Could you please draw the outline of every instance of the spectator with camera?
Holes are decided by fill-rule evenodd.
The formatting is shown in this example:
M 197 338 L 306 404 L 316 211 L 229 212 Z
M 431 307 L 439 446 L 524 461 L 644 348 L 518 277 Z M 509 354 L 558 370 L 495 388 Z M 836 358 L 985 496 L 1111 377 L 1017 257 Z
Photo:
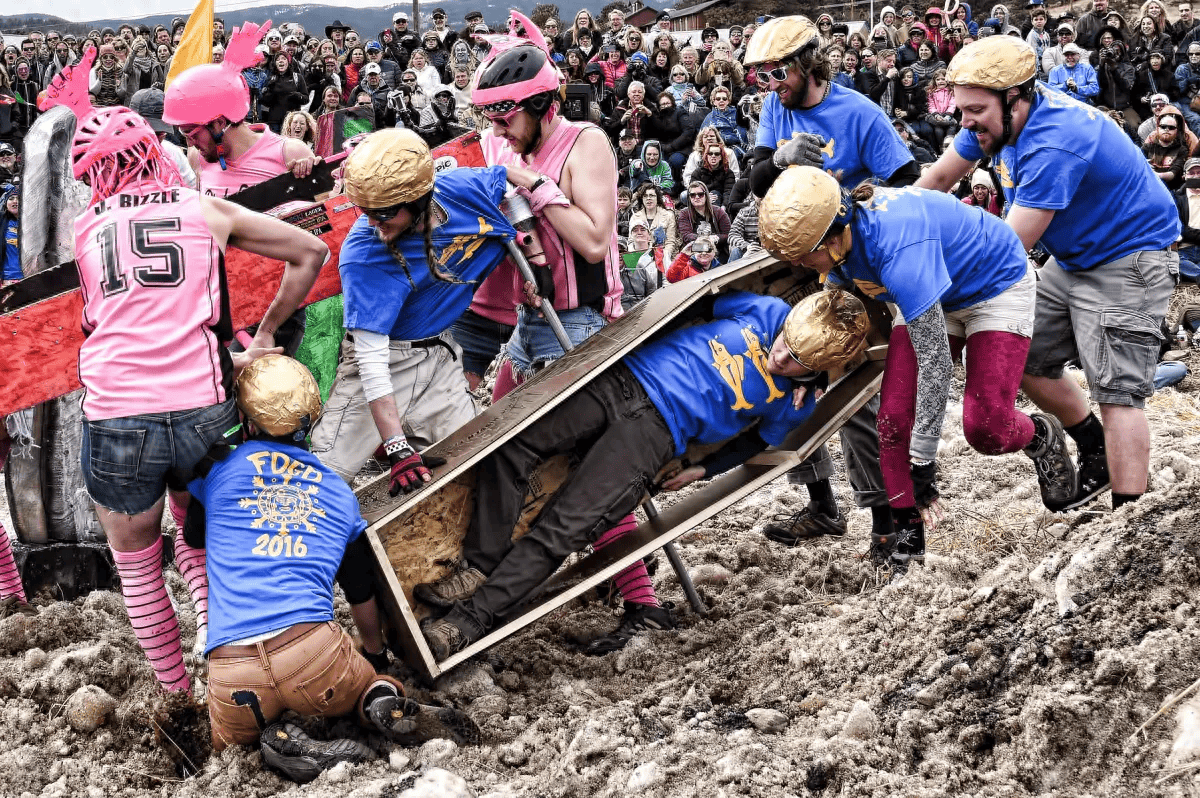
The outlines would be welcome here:
M 616 82 L 615 91 L 619 98 L 627 98 L 630 85 L 635 82 L 642 83 L 648 103 L 652 103 L 663 90 L 663 84 L 649 74 L 649 59 L 644 53 L 636 52 L 627 59 L 626 66 L 626 75 Z
M 646 130 L 648 126 L 648 120 L 654 116 L 654 112 L 646 103 L 646 88 L 640 81 L 634 81 L 629 84 L 626 98 L 618 102 L 606 126 L 611 136 L 616 131 L 627 130 L 640 142 L 646 139 Z
M 700 236 L 685 246 L 667 269 L 666 278 L 668 283 L 675 283 L 703 273 L 721 264 L 717 254 L 716 247 L 710 236 Z
M 1101 34 L 1100 39 L 1101 46 L 1095 55 L 1097 59 L 1096 69 L 1099 92 L 1095 98 L 1096 104 L 1104 106 L 1133 118 L 1128 120 L 1135 124 L 1140 121 L 1132 107 L 1132 92 L 1136 77 L 1136 70 L 1128 59 L 1128 51 L 1124 43 L 1117 38 L 1117 31 L 1106 28 Z

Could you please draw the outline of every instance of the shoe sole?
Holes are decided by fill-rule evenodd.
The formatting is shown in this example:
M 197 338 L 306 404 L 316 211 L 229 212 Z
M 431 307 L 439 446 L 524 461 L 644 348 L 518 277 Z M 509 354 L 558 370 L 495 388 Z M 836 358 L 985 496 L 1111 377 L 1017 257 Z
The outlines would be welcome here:
M 427 584 L 420 584 L 414 587 L 413 592 L 414 598 L 429 606 L 436 607 L 442 609 L 448 609 L 452 607 L 454 602 L 445 600 L 432 591 L 431 587 Z
M 306 756 L 286 756 L 267 746 L 261 746 L 261 752 L 265 764 L 272 769 L 281 772 L 288 778 L 298 783 L 308 783 L 317 778 L 322 770 L 314 758 Z
M 1069 502 L 1063 505 L 1054 507 L 1047 507 L 1053 512 L 1063 512 L 1077 508 L 1089 503 L 1111 488 L 1111 481 L 1107 481 L 1085 495 L 1074 498 Z

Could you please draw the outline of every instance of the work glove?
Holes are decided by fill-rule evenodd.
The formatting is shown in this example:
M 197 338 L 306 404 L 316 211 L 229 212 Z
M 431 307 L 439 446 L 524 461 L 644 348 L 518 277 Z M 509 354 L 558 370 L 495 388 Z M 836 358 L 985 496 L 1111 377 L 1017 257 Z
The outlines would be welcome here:
M 430 468 L 446 464 L 443 458 L 432 456 L 423 457 L 405 441 L 389 445 L 387 453 L 391 466 L 389 488 L 389 496 L 396 497 L 400 492 L 409 493 L 421 487 L 427 479 L 432 477 Z
M 826 144 L 825 139 L 818 135 L 806 133 L 799 133 L 774 151 L 771 162 L 779 169 L 784 169 L 791 165 L 808 166 L 824 169 L 824 156 L 821 150 Z

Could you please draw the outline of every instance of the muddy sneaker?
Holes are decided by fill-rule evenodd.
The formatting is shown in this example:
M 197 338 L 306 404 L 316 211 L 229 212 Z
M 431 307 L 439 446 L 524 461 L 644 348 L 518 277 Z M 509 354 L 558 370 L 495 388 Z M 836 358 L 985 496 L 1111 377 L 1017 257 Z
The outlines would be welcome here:
M 441 579 L 434 582 L 415 585 L 413 592 L 414 597 L 427 605 L 448 610 L 456 601 L 467 601 L 488 577 L 478 569 L 468 566 L 465 561 L 460 561 L 455 566 L 453 571 Z
M 1108 469 L 1106 451 L 1083 456 L 1079 465 L 1079 483 L 1077 491 L 1071 501 L 1064 506 L 1063 510 L 1074 509 L 1088 503 L 1110 488 L 1110 478 Z
M 639 632 L 649 630 L 674 630 L 676 625 L 668 607 L 657 607 L 648 605 L 631 603 L 625 605 L 625 611 L 621 622 L 616 630 L 593 640 L 585 646 L 584 653 L 597 656 L 620 650 Z
M 459 626 L 453 623 L 448 616 L 440 619 L 428 618 L 420 624 L 435 661 L 441 661 L 462 650 L 475 641 L 473 637 Z
M 866 557 L 877 569 L 891 565 L 891 558 L 896 547 L 897 537 L 896 533 L 882 534 L 872 532 L 870 536 L 870 545 L 867 552 Z
M 307 783 L 314 779 L 323 771 L 341 762 L 359 763 L 372 757 L 371 749 L 361 743 L 347 739 L 324 741 L 313 740 L 299 727 L 291 723 L 276 723 L 267 727 L 260 736 L 260 747 L 264 762 L 269 767 L 298 783 Z
M 811 500 L 806 507 L 798 512 L 790 515 L 781 514 L 776 516 L 771 523 L 764 527 L 763 533 L 768 539 L 786 546 L 795 546 L 800 543 L 825 536 L 844 536 L 848 529 L 846 518 L 839 513 L 835 516 L 830 516 L 820 511 L 818 503 Z
M 1063 512 L 1074 501 L 1078 487 L 1078 474 L 1067 449 L 1065 433 L 1058 418 L 1045 414 L 1035 412 L 1032 416 L 1036 432 L 1035 442 L 1039 439 L 1041 444 L 1034 450 L 1026 449 L 1036 468 L 1040 492 L 1044 506 L 1053 512 Z
M 920 519 L 919 513 L 914 510 L 914 517 L 906 518 L 900 521 L 893 517 L 895 528 L 895 547 L 891 555 L 892 564 L 894 569 L 902 573 L 913 563 L 923 563 L 925 554 L 925 525 Z
M 376 728 L 392 741 L 407 747 L 417 746 L 429 740 L 438 738 L 451 740 L 460 745 L 478 745 L 481 739 L 480 729 L 465 713 L 451 708 L 423 705 L 410 698 L 403 697 L 393 692 L 370 700 L 365 707 L 366 714 Z

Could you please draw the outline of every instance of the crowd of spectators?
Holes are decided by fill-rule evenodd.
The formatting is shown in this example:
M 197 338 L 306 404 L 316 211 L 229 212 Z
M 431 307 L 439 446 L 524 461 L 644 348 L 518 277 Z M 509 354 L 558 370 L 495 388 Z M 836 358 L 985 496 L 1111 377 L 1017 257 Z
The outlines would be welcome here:
M 756 211 L 747 180 L 762 102 L 763 78 L 741 64 L 756 23 L 684 34 L 672 30 L 671 13 L 663 12 L 648 31 L 627 24 L 620 9 L 599 20 L 583 9 L 572 20 L 544 19 L 541 29 L 575 97 L 585 97 L 580 114 L 609 133 L 617 152 L 622 197 L 618 232 L 624 248 L 636 252 L 647 234 L 662 274 L 688 274 L 757 250 Z M 852 27 L 823 13 L 815 21 L 837 84 L 863 93 L 881 107 L 920 165 L 933 162 L 958 132 L 960 115 L 945 77 L 947 64 L 965 44 L 988 35 L 1023 37 L 1038 54 L 1039 79 L 1111 116 L 1142 147 L 1155 171 L 1174 192 L 1200 191 L 1200 185 L 1186 186 L 1185 164 L 1200 144 L 1200 28 L 1188 2 L 1179 3 L 1172 23 L 1161 0 L 1146 0 L 1132 21 L 1108 7 L 1108 0 L 1092 0 L 1092 9 L 1078 17 L 1069 10 L 1053 20 L 1039 1 L 1017 15 L 1000 3 L 983 16 L 962 2 L 950 14 L 937 7 L 884 6 L 876 20 Z M 319 116 L 354 106 L 373 118 L 375 127 L 407 126 L 437 143 L 481 123 L 470 105 L 470 79 L 489 45 L 475 35 L 489 32 L 480 11 L 469 12 L 455 31 L 442 8 L 432 11 L 433 27 L 417 35 L 406 12 L 395 12 L 390 29 L 362 34 L 336 20 L 315 33 L 287 21 L 268 32 L 259 48 L 263 61 L 244 72 L 252 93 L 251 120 L 316 147 Z M 176 18 L 170 28 L 127 25 L 92 31 L 82 39 L 50 30 L 33 32 L 0 55 L 0 141 L 20 153 L 22 140 L 37 115 L 36 98 L 52 78 L 94 44 L 99 52 L 90 83 L 95 105 L 129 104 L 136 91 L 161 90 L 186 23 Z M 961 186 L 958 196 L 999 213 L 996 184 L 982 172 Z M 227 35 L 223 20 L 214 21 L 213 61 L 222 59 Z M 712 256 L 696 257 L 696 238 L 712 242 Z M 0 156 L 0 183 L 11 180 Z M 634 219 L 646 226 L 639 239 Z

